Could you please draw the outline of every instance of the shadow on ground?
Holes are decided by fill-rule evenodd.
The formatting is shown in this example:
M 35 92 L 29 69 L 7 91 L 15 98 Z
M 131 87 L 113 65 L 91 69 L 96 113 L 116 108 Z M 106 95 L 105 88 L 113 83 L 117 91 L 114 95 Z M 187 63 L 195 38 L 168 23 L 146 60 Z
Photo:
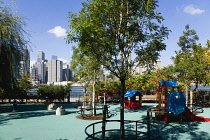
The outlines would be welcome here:
M 55 110 L 51 111 L 48 111 L 47 109 L 47 105 L 41 104 L 18 104 L 17 107 L 18 112 L 12 112 L 12 104 L 5 104 L 0 106 L 0 125 L 4 125 L 8 123 L 9 120 L 20 119 L 25 119 L 33 117 L 39 117 L 44 116 L 55 115 Z M 75 105 L 67 104 L 57 104 L 57 107 L 63 106 L 66 109 L 75 108 Z M 79 111 L 70 111 L 66 110 L 66 115 L 73 113 L 77 113 Z
M 210 139 L 210 135 L 206 132 L 202 131 L 199 131 L 199 125 L 202 123 L 200 122 L 185 122 L 181 124 L 177 123 L 161 124 L 156 124 L 157 126 L 161 128 L 162 131 L 161 140 L 166 140 L 171 139 L 175 140 L 184 139 L 182 138 L 186 139 L 195 140 L 199 139 L 204 140 L 208 140 Z
M 203 123 L 209 123 L 207 122 L 184 122 L 181 124 L 175 122 L 167 124 L 163 123 L 165 122 L 157 121 L 153 121 L 152 124 L 160 128 L 162 133 L 160 139 L 163 140 L 177 140 L 184 139 L 195 140 L 199 139 L 206 140 L 210 140 L 210 136 L 208 132 L 207 134 L 207 131 L 203 131 L 200 129 L 200 125 Z M 140 119 L 141 120 L 146 123 L 147 119 L 147 109 L 151 108 L 155 108 L 154 107 L 153 105 L 143 105 L 141 109 L 135 110 L 125 109 L 124 112 L 127 113 L 145 113 L 145 115 L 139 115 L 141 116 Z M 110 138 L 116 140 L 114 139 L 119 139 L 119 132 L 115 131 L 116 132 L 108 132 L 106 133 L 106 137 L 110 139 Z M 135 139 L 135 133 L 131 132 L 126 132 L 126 139 Z M 141 125 L 138 125 L 138 131 L 146 132 L 147 128 L 147 126 L 143 124 L 139 124 Z M 120 112 L 120 107 L 117 107 L 109 111 L 115 114 L 119 114 Z M 156 136 L 158 135 L 158 132 L 156 128 L 152 127 L 151 130 L 151 135 Z M 135 125 L 130 125 L 132 124 L 125 126 L 125 129 L 131 130 L 134 129 L 135 131 Z M 138 139 L 147 139 L 147 135 L 142 135 L 138 134 Z
M 43 104 L 17 104 L 17 108 L 18 112 L 33 111 L 43 110 L 47 110 L 47 105 Z M 0 105 L 0 113 L 5 113 L 12 112 L 13 110 L 13 105 L 11 104 L 2 104 L 4 105 Z M 74 108 L 78 106 L 74 104 L 56 104 L 57 107 L 63 106 L 66 109 Z
M 2 115 L 0 115 L 0 125 L 4 125 L 8 123 L 7 122 L 10 120 L 19 119 L 26 119 L 32 117 L 39 117 L 49 115 L 55 115 L 55 112 L 53 111 L 48 111 L 43 112 L 17 112 L 9 113 Z

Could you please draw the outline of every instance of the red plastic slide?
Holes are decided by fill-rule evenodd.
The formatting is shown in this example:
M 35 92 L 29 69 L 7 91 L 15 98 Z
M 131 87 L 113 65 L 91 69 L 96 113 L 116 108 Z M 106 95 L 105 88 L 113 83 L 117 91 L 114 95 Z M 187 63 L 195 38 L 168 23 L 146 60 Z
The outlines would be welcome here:
M 210 118 L 205 118 L 201 116 L 198 116 L 194 115 L 186 106 L 186 109 L 184 113 L 183 111 L 183 115 L 189 119 L 194 122 L 210 122 Z

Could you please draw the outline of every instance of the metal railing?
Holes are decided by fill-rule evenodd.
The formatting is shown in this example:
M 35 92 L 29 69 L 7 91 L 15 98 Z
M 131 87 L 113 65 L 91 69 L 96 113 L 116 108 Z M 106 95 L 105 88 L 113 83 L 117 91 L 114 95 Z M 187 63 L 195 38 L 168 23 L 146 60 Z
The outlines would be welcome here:
M 147 113 L 147 122 L 136 121 L 128 120 L 124 120 L 125 127 L 128 127 L 126 128 L 125 129 L 125 138 L 126 140 L 126 135 L 130 140 L 131 135 L 133 138 L 131 139 L 147 139 L 149 140 L 160 139 L 161 134 L 161 130 L 156 126 L 151 124 L 151 120 L 148 110 Z M 120 136 L 119 135 L 120 129 L 118 128 L 112 128 L 117 125 L 115 124 L 122 122 L 119 120 L 109 120 L 103 119 L 103 121 L 96 122 L 89 125 L 85 128 L 85 132 L 87 136 L 86 140 L 89 139 L 98 140 L 119 139 Z M 107 125 L 113 123 L 113 125 L 111 125 L 108 129 Z M 120 126 L 120 123 L 119 125 L 116 126 Z M 128 133 L 131 132 L 132 134 Z M 152 128 L 152 132 L 151 130 Z M 129 125 L 131 126 L 128 126 Z

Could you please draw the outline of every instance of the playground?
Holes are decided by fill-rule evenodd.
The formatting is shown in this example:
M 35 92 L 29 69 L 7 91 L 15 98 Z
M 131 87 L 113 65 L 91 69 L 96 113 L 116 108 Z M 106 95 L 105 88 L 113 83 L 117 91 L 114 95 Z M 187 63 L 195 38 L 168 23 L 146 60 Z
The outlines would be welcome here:
M 55 111 L 48 111 L 46 105 L 41 104 L 39 105 L 18 105 L 19 112 L 2 112 L 0 114 L 0 139 L 3 140 L 58 140 L 86 140 L 87 136 L 84 131 L 87 126 L 95 122 L 97 122 L 100 120 L 85 120 L 77 119 L 78 114 L 78 110 L 75 105 L 70 104 L 66 104 L 62 105 L 66 111 L 66 115 L 59 116 L 55 115 Z M 169 123 L 167 124 L 162 121 L 152 121 L 151 123 L 156 126 L 160 128 L 162 132 L 161 136 L 161 140 L 175 139 L 176 140 L 193 140 L 197 139 L 208 140 L 210 139 L 210 122 L 193 122 L 173 123 Z M 154 108 L 157 104 L 153 104 L 143 103 L 141 109 L 135 110 L 125 109 L 125 120 L 133 120 L 146 121 L 146 113 L 148 108 Z M 109 112 L 114 115 L 107 120 L 115 120 L 120 119 L 120 113 L 119 104 L 110 104 Z M 207 118 L 210 116 L 210 108 L 202 108 L 204 109 L 203 113 L 197 114 Z M 9 107 L 8 105 L 2 105 L 0 107 L 5 109 Z M 115 127 L 115 124 L 111 124 L 111 127 Z M 101 130 L 101 127 L 97 128 Z M 132 126 L 129 127 L 132 128 Z
M 33 140 L 37 139 L 42 140 L 79 140 L 92 139 L 86 137 L 89 135 L 97 138 L 114 139 L 119 139 L 119 133 L 120 107 L 119 103 L 105 104 L 107 105 L 101 104 L 96 106 L 96 115 L 92 117 L 92 110 L 90 106 L 84 102 L 83 105 L 73 104 L 51 104 L 47 105 L 43 104 L 0 104 L 0 140 Z M 170 139 L 177 140 L 193 140 L 195 139 L 210 140 L 210 107 L 190 106 L 186 105 L 186 98 L 184 93 L 180 91 L 178 84 L 174 81 L 161 81 L 158 90 L 156 103 L 142 103 L 142 94 L 138 91 L 128 91 L 125 95 L 125 107 L 124 111 L 125 125 L 125 139 L 145 139 L 158 138 L 162 140 L 166 140 Z M 113 131 L 107 131 L 109 130 L 115 130 Z

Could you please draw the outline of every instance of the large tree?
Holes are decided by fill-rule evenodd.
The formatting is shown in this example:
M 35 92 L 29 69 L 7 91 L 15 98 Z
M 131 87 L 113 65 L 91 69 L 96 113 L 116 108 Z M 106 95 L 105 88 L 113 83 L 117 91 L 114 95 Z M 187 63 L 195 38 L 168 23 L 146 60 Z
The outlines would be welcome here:
M 209 70 L 208 65 L 209 67 L 209 58 L 208 60 L 209 48 L 207 47 L 203 47 L 201 46 L 203 45 L 195 43 L 199 40 L 199 38 L 195 30 L 189 28 L 189 25 L 186 25 L 185 28 L 187 30 L 183 31 L 182 37 L 181 35 L 177 44 L 182 48 L 178 51 L 176 51 L 176 56 L 172 58 L 174 62 L 174 69 L 179 80 L 184 83 L 186 87 L 186 91 L 187 101 L 188 103 L 188 87 L 189 89 L 191 83 L 194 83 L 196 88 L 194 90 L 198 91 L 198 85 L 201 84 L 207 84 L 208 82 Z M 207 45 L 208 47 L 208 43 L 207 41 Z
M 96 111 L 95 108 L 95 89 L 96 79 L 99 79 L 102 75 L 103 74 L 100 63 L 95 59 L 92 59 L 92 57 L 88 56 L 82 51 L 81 52 L 81 48 L 78 48 L 73 46 L 73 52 L 74 52 L 72 56 L 71 67 L 74 71 L 75 75 L 74 74 L 74 79 L 86 82 L 88 85 L 91 82 L 93 86 L 92 87 L 93 94 L 92 95 L 92 100 L 93 114 L 94 116 Z
M 23 47 L 28 43 L 25 38 L 27 34 L 23 28 L 25 25 L 24 18 L 19 15 L 16 11 L 12 11 L 9 7 L 4 5 L 0 0 L 0 89 L 4 89 L 4 92 L 9 93 L 8 96 L 9 97 L 10 93 L 17 89 L 17 79 L 19 72 L 19 68 L 20 64 L 21 56 L 23 53 Z
M 135 64 L 144 66 L 151 68 L 156 60 L 159 58 L 160 54 L 159 52 L 165 49 L 165 45 L 163 41 L 168 35 L 169 32 L 167 28 L 160 24 L 164 19 L 157 10 L 157 0 L 143 0 L 139 1 L 135 0 L 90 0 L 87 2 L 83 3 L 83 7 L 81 11 L 77 14 L 69 13 L 69 25 L 70 29 L 67 37 L 68 43 L 74 42 L 78 42 L 78 46 L 82 52 L 92 59 L 97 60 L 98 63 L 108 70 L 114 75 L 119 78 L 121 85 L 120 119 L 121 120 L 120 129 L 121 129 L 120 133 L 121 139 L 124 139 L 124 94 L 126 90 L 125 85 L 125 80 L 128 79 L 132 69 Z M 131 59 L 132 53 L 135 58 Z
M 208 56 L 210 53 L 210 52 L 209 48 L 205 47 L 202 47 L 201 44 L 199 44 L 195 46 L 190 50 L 188 50 L 184 53 L 180 53 L 176 54 L 175 59 L 174 57 L 175 70 L 178 77 L 181 81 L 185 83 L 189 86 L 192 83 L 196 84 L 195 85 L 195 90 L 197 90 L 199 84 L 203 84 L 205 85 L 209 83 L 209 71 L 210 73 L 209 66 L 209 61 Z

